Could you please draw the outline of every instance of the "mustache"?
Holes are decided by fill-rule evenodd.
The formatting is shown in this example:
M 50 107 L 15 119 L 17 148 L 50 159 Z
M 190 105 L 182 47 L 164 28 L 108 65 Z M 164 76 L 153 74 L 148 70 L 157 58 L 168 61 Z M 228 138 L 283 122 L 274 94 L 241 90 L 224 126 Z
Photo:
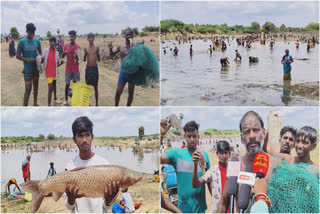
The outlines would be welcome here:
M 254 140 L 250 140 L 247 145 L 247 147 L 251 145 L 252 144 L 258 144 L 260 147 L 261 145 L 260 141 Z

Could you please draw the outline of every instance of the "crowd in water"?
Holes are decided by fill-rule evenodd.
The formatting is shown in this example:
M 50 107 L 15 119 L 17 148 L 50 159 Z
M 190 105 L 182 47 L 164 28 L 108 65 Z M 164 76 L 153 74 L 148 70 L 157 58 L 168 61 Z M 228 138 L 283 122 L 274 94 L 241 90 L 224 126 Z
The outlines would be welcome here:
M 220 51 L 224 52 L 228 46 L 231 46 L 231 42 L 235 40 L 238 46 L 244 47 L 249 50 L 254 42 L 260 42 L 261 45 L 268 45 L 271 50 L 274 46 L 276 40 L 289 41 L 296 41 L 296 48 L 299 49 L 300 47 L 300 43 L 305 43 L 308 52 L 312 48 L 317 44 L 319 44 L 319 35 L 317 34 L 312 35 L 308 34 L 296 34 L 292 33 L 288 34 L 284 33 L 277 34 L 250 34 L 252 35 L 238 37 L 234 36 L 226 36 L 200 37 L 194 37 L 196 36 L 188 37 L 176 36 L 174 41 L 169 41 L 161 40 L 161 44 L 169 44 L 163 47 L 163 54 L 165 55 L 171 52 L 173 56 L 181 55 L 177 45 L 186 44 L 190 44 L 189 52 L 190 56 L 197 53 L 203 53 L 207 52 L 211 55 L 215 51 Z M 191 44 L 193 40 L 201 40 L 204 42 L 211 42 L 207 50 L 201 51 L 194 51 L 192 44 Z M 222 67 L 227 67 L 229 64 L 228 57 L 224 57 L 220 59 L 220 63 Z M 237 49 L 235 51 L 235 57 L 234 61 L 241 62 L 241 56 Z M 254 56 L 249 56 L 249 62 L 254 63 L 259 62 L 259 58 Z M 171 48 L 173 44 L 174 48 Z

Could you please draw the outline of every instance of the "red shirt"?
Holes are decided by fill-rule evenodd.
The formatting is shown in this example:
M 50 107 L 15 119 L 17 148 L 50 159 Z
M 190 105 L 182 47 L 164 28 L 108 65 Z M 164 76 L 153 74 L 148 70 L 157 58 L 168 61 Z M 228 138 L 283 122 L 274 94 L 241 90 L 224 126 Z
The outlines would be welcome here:
M 64 48 L 64 52 L 65 51 L 69 53 L 69 56 L 67 58 L 66 69 L 66 73 L 70 73 L 72 69 L 73 73 L 75 73 L 79 71 L 79 62 L 78 62 L 72 57 L 76 54 L 76 50 L 81 48 L 80 47 L 80 46 L 76 44 L 74 46 L 71 50 L 70 48 L 70 44 L 66 44 Z M 80 58 L 79 60 L 81 60 Z
M 219 168 L 221 176 L 221 180 L 222 192 L 223 192 L 225 182 L 226 176 L 226 168 L 225 168 L 220 165 L 220 161 L 218 164 L 219 164 Z
M 46 72 L 46 78 L 49 78 L 56 77 L 56 50 L 52 51 L 50 47 L 49 49 L 48 58 L 47 57 Z
M 186 146 L 184 145 L 182 145 L 181 148 L 186 148 Z
M 28 178 L 27 168 L 28 170 L 29 168 L 29 174 L 30 172 L 30 163 L 28 162 L 26 166 L 23 166 L 22 164 L 23 178 Z

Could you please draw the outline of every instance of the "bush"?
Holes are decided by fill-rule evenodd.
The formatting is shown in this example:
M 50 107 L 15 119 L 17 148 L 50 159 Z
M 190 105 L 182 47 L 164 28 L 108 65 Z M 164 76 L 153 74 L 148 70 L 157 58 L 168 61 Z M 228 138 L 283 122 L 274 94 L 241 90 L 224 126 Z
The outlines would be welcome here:
M 15 41 L 17 39 L 19 38 L 19 33 L 16 27 L 12 27 L 10 30 L 10 33 Z

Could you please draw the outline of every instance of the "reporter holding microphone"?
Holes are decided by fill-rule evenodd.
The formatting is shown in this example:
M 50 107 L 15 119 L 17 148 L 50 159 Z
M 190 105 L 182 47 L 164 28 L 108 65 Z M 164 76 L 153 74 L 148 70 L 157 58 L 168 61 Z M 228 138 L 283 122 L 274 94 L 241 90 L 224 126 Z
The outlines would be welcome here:
M 250 213 L 269 213 L 269 207 L 271 204 L 269 197 L 267 196 L 268 188 L 267 181 L 263 178 L 261 178 L 261 179 L 257 177 L 255 181 L 255 184 L 253 190 L 251 191 L 255 194 L 253 200 L 254 204 L 252 206 L 250 210 Z

